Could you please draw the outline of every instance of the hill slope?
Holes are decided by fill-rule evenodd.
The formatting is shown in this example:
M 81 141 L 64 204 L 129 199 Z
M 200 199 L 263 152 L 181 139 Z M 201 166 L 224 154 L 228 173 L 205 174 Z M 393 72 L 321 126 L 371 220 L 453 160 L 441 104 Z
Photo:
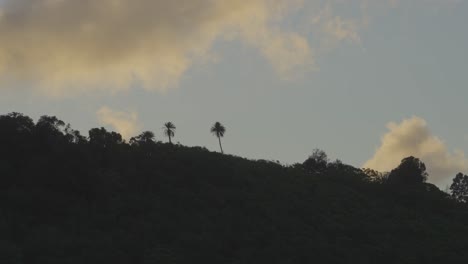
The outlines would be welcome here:
M 48 122 L 48 126 L 2 116 L 0 120 L 0 235 L 0 263 L 247 263 L 464 263 L 468 256 L 468 208 L 449 199 L 435 187 L 427 184 L 395 187 L 369 181 L 360 170 L 338 163 L 329 164 L 326 170 L 320 173 L 307 173 L 301 164 L 286 166 L 266 161 L 256 161 L 210 152 L 202 148 L 193 148 L 134 139 L 132 144 L 124 143 L 117 135 L 102 130 L 87 140 L 74 131 L 60 130 L 57 122 Z

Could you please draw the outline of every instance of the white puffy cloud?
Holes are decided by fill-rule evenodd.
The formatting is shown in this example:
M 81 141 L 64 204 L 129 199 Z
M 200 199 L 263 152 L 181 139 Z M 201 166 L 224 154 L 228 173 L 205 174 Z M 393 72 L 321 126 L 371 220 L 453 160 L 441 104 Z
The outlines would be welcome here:
M 117 132 L 121 134 L 123 138 L 128 139 L 133 136 L 135 136 L 140 128 L 140 125 L 138 119 L 138 114 L 132 111 L 128 112 L 118 111 L 112 109 L 108 107 L 104 106 L 97 111 L 97 116 L 100 123 L 105 126 L 109 125 L 113 127 Z
M 127 89 L 133 82 L 140 82 L 147 90 L 163 90 L 177 84 L 181 77 L 194 63 L 206 61 L 211 57 L 213 42 L 218 39 L 238 39 L 259 50 L 272 65 L 281 77 L 287 77 L 298 68 L 308 67 L 314 64 L 313 51 L 304 35 L 294 31 L 282 29 L 281 23 L 290 12 L 297 11 L 303 4 L 302 0 L 170 0 L 3 0 L 0 4 L 0 78 L 3 82 L 19 82 L 32 83 L 50 94 L 57 95 L 72 94 L 99 89 L 117 91 Z
M 446 145 L 442 140 L 431 133 L 425 120 L 419 117 L 411 117 L 413 118 L 403 120 L 400 124 L 392 122 L 387 124 L 388 132 L 382 137 L 380 146 L 376 151 L 374 156 L 362 166 L 366 168 L 370 168 L 381 171 L 389 171 L 398 166 L 403 158 L 410 156 L 414 156 L 421 159 L 426 165 L 429 176 L 429 181 L 438 184 L 445 184 L 459 172 L 466 172 L 468 168 L 468 161 L 462 151 L 449 151 Z

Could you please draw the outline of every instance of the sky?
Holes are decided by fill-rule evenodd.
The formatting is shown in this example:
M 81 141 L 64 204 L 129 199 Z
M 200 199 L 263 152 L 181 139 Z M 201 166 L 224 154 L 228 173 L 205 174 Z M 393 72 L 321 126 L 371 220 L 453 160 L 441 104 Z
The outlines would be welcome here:
M 165 140 L 162 129 L 164 122 L 171 121 L 177 126 L 175 141 L 187 146 L 203 146 L 218 151 L 217 139 L 208 131 L 215 121 L 221 122 L 227 129 L 223 142 L 224 152 L 254 159 L 277 160 L 285 164 L 303 162 L 316 147 L 325 150 L 330 157 L 358 167 L 368 167 L 386 172 L 397 166 L 402 158 L 412 155 L 420 158 L 428 167 L 429 181 L 444 188 L 458 172 L 468 173 L 468 118 L 467 90 L 468 62 L 468 0 L 240 0 L 173 0 L 0 0 L 0 113 L 21 112 L 37 120 L 42 115 L 54 115 L 86 134 L 90 128 L 102 126 L 119 132 L 127 139 L 145 130 L 154 131 L 158 140 Z

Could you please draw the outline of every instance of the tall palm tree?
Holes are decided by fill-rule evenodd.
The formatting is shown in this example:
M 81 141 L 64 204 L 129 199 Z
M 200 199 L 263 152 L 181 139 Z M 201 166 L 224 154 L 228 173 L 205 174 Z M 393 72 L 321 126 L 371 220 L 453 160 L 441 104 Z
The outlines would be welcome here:
M 219 145 L 221 150 L 221 153 L 224 153 L 222 148 L 221 141 L 221 137 L 223 137 L 226 130 L 224 126 L 219 122 L 216 122 L 212 127 L 210 131 L 215 135 L 216 135 L 219 141 Z
M 169 139 L 169 143 L 172 144 L 171 138 L 174 137 L 176 128 L 174 124 L 170 122 L 166 122 L 168 123 L 165 123 L 163 129 L 164 129 L 164 133 Z

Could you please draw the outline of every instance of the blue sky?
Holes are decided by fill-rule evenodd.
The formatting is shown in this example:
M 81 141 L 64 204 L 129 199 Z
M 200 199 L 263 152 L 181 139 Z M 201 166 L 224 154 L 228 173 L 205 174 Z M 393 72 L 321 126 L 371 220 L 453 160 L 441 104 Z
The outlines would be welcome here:
M 36 1 L 38 8 L 28 8 L 34 0 L 2 0 L 0 6 L 0 41 L 6 44 L 0 50 L 0 113 L 21 112 L 36 119 L 42 114 L 55 115 L 83 132 L 98 126 L 137 133 L 143 130 L 153 130 L 159 140 L 164 140 L 161 127 L 165 121 L 172 121 L 177 127 L 175 140 L 185 145 L 203 146 L 217 151 L 217 140 L 209 132 L 210 126 L 218 120 L 228 128 L 222 144 L 226 152 L 246 157 L 278 160 L 287 164 L 304 161 L 314 148 L 324 149 L 330 156 L 356 166 L 371 165 L 376 169 L 387 170 L 408 154 L 420 156 L 434 175 L 432 181 L 442 186 L 459 171 L 468 169 L 468 162 L 462 154 L 468 150 L 467 98 L 468 48 L 468 1 L 417 0 L 411 1 L 308 1 L 256 0 L 244 7 L 242 0 L 231 6 L 221 4 L 211 11 L 210 1 L 198 0 L 188 7 L 181 1 L 168 4 L 163 1 L 129 1 L 117 14 L 129 12 L 128 16 L 114 16 L 108 20 L 98 20 L 88 11 L 109 8 L 107 0 L 93 4 L 83 1 Z M 139 4 L 146 9 L 159 8 L 159 12 L 180 15 L 155 20 L 134 5 Z M 133 11 L 143 17 L 136 25 L 130 25 Z M 95 31 L 97 35 L 73 32 L 77 29 Z M 179 11 L 189 9 L 181 18 Z M 79 27 L 73 25 L 89 20 Z M 138 38 L 138 42 L 125 39 Z M 136 78 L 123 78 L 127 74 Z M 394 122 L 393 128 L 386 125 Z

